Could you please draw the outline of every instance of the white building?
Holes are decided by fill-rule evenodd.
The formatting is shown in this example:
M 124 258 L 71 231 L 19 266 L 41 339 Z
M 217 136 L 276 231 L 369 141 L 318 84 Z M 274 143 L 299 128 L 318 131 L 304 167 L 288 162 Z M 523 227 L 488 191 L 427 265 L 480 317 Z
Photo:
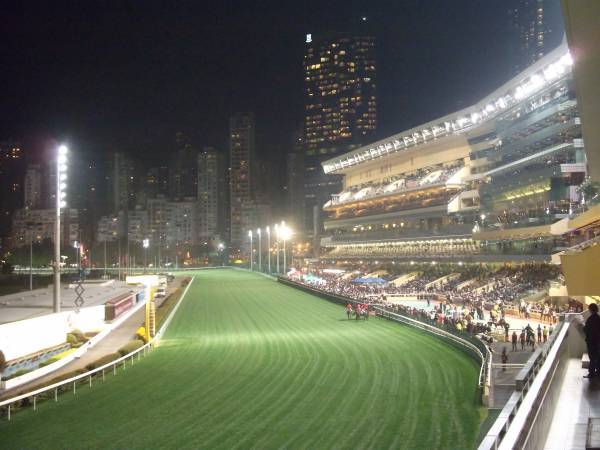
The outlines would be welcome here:
M 36 242 L 40 242 L 46 239 L 54 240 L 55 209 L 22 209 L 15 212 L 12 224 L 12 241 L 14 246 L 20 246 L 29 244 L 30 239 Z M 66 208 L 62 210 L 61 221 L 61 236 L 62 240 L 61 245 L 73 245 L 79 238 L 79 233 L 78 210 Z
M 117 215 L 113 215 L 105 216 L 101 217 L 98 223 L 97 238 L 97 242 L 110 242 L 115 241 L 124 234 L 124 222 L 122 213 Z
M 196 245 L 197 241 L 197 231 L 196 227 L 197 207 L 196 199 L 187 199 L 183 201 L 175 202 L 167 201 L 163 196 L 157 196 L 157 198 L 148 200 L 148 235 L 152 242 L 160 242 L 160 245 L 170 246 L 185 245 Z

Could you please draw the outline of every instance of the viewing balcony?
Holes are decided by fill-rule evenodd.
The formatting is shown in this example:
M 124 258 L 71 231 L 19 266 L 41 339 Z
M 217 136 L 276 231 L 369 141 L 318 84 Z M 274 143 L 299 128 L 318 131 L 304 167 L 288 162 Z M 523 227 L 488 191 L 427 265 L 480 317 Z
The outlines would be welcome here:
M 345 206 L 362 202 L 369 200 L 373 200 L 404 193 L 418 192 L 432 187 L 456 186 L 461 184 L 462 177 L 467 169 L 463 167 L 455 167 L 451 168 L 435 168 L 427 169 L 415 175 L 401 176 L 394 177 L 385 183 L 377 184 L 372 183 L 361 185 L 332 196 L 331 200 L 324 205 L 324 210 L 334 210 L 340 206 Z

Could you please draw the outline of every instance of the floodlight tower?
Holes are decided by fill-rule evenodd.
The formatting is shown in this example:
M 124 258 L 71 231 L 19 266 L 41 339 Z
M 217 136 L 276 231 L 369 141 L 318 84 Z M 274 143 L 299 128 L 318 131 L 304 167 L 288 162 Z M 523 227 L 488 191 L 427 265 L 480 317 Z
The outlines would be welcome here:
M 60 145 L 57 150 L 56 163 L 56 211 L 54 237 L 54 275 L 53 298 L 53 312 L 56 313 L 60 312 L 61 304 L 60 294 L 61 264 L 60 246 L 61 234 L 61 208 L 66 207 L 67 156 L 68 152 L 68 148 L 64 145 Z
M 284 276 L 287 272 L 286 255 L 286 246 L 287 240 L 291 237 L 292 233 L 291 229 L 283 222 L 282 221 L 282 226 L 280 230 L 282 241 L 283 239 L 283 272 Z

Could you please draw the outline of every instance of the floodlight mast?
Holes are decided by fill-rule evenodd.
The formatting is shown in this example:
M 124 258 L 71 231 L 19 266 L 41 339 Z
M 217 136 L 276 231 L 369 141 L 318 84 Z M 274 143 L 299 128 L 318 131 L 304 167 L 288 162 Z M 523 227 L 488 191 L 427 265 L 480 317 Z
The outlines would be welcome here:
M 57 150 L 56 159 L 56 182 L 55 186 L 56 190 L 56 210 L 54 236 L 54 274 L 53 297 L 53 312 L 56 313 L 60 312 L 61 306 L 61 295 L 60 291 L 61 271 L 60 243 L 61 237 L 61 208 L 66 207 L 66 200 L 67 158 L 68 148 L 64 145 L 60 145 Z

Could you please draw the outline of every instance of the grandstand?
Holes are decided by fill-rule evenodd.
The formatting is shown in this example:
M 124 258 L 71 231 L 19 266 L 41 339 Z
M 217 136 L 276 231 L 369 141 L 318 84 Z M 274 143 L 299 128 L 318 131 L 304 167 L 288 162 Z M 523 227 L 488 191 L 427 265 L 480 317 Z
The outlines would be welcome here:
M 343 175 L 343 190 L 331 198 L 323 207 L 328 215 L 321 244 L 325 251 L 320 258 L 331 263 L 339 258 L 382 259 L 448 258 L 473 260 L 508 259 L 514 254 L 523 259 L 550 260 L 550 255 L 560 249 L 571 245 L 563 227 L 552 225 L 571 216 L 585 199 L 581 197 L 579 187 L 584 182 L 586 169 L 580 118 L 572 81 L 572 61 L 567 45 L 564 44 L 472 106 L 324 162 L 324 172 Z

